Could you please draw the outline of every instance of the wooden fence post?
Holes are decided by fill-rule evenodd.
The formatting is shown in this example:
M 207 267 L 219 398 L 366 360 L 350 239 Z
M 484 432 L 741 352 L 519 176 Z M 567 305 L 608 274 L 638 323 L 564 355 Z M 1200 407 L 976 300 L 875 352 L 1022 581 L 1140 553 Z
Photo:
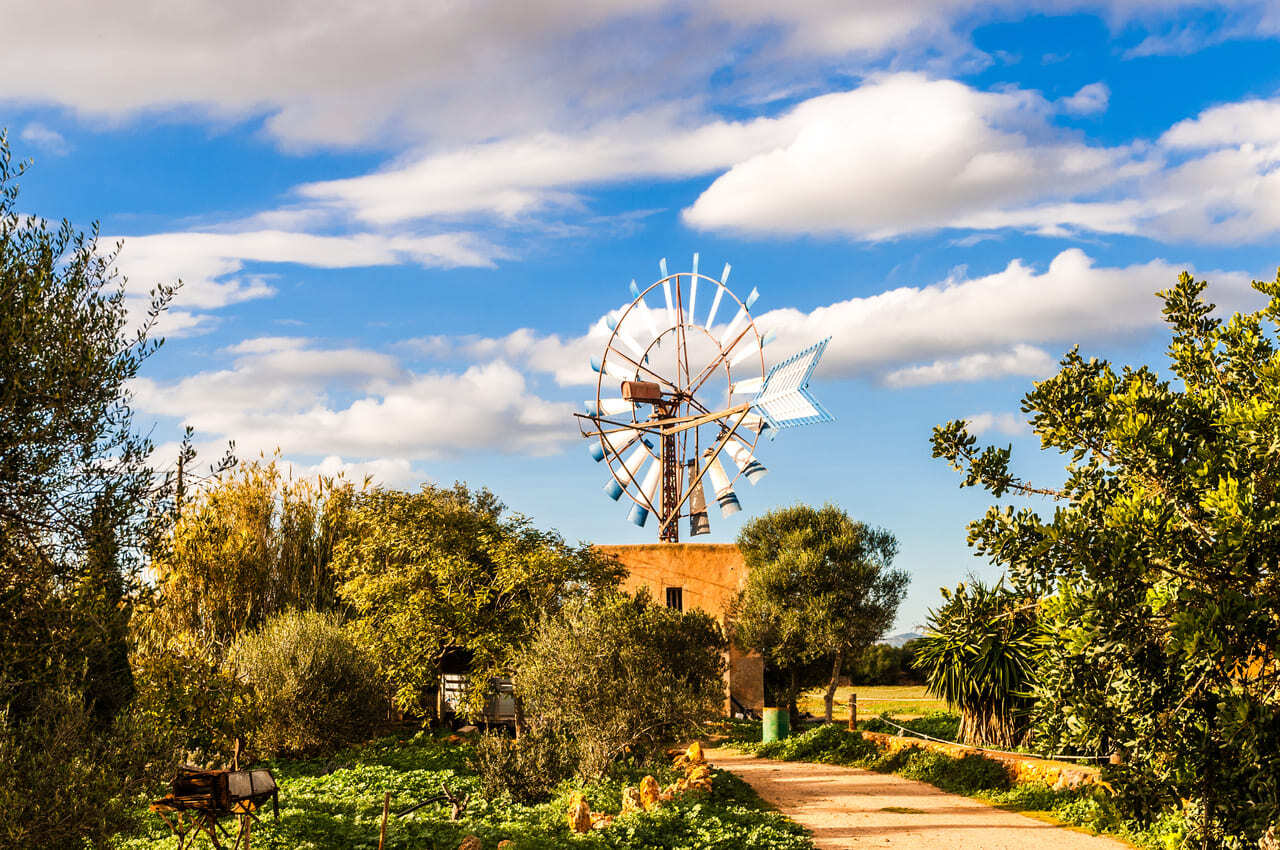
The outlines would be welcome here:
M 389 811 L 389 805 L 391 797 L 391 791 L 385 793 L 378 850 L 383 850 L 385 839 L 387 822 Z
M 856 692 L 850 694 L 850 712 L 848 724 L 848 731 L 857 731 L 857 697 Z

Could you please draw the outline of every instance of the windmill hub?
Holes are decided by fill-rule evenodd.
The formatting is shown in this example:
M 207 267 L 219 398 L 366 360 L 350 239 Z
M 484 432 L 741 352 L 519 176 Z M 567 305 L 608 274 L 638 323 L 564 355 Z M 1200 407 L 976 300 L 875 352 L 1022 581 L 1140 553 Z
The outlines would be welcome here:
M 601 357 L 590 360 L 598 375 L 595 399 L 586 403 L 586 414 L 576 414 L 594 460 L 606 462 L 612 476 L 603 491 L 616 501 L 625 493 L 634 504 L 628 518 L 640 527 L 656 514 L 661 541 L 678 541 L 679 518 L 688 516 L 691 536 L 710 532 L 705 487 L 709 480 L 723 517 L 741 510 L 733 486 L 741 476 L 754 486 L 767 471 L 753 454 L 762 434 L 833 419 L 808 391 L 808 381 L 828 341 L 824 340 L 766 371 L 764 351 L 774 334 L 761 334 L 749 310 L 759 295 L 754 288 L 744 301 L 726 287 L 730 269 L 727 263 L 719 280 L 698 273 L 698 254 L 693 255 L 692 271 L 668 274 L 665 259 L 660 262 L 661 278 L 642 291 L 631 281 L 632 303 L 607 319 L 612 334 Z M 651 307 L 645 298 L 661 292 L 661 306 Z M 727 455 L 736 471 L 730 479 L 721 456 Z M 700 287 L 705 308 L 700 314 L 698 304 Z M 716 319 L 732 315 L 720 325 Z

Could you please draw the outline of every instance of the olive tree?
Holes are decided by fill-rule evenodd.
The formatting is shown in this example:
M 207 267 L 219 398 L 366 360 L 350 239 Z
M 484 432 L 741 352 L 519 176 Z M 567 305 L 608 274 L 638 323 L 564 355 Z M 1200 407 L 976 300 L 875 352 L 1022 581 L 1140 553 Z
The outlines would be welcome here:
M 892 625 L 909 581 L 908 573 L 891 567 L 899 545 L 891 532 L 853 520 L 844 510 L 830 504 L 821 508 L 799 505 L 772 511 L 745 524 L 736 541 L 748 568 L 746 583 L 733 602 L 731 616 L 737 643 L 762 652 L 768 665 L 787 672 L 783 699 L 794 714 L 805 671 L 820 663 L 826 668 L 825 716 L 832 721 L 834 695 L 844 663 L 852 663 Z

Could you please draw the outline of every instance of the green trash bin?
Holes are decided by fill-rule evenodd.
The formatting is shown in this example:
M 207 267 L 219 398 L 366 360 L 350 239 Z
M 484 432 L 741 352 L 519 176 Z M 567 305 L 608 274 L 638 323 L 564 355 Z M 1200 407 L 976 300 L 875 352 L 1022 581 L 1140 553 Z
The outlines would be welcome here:
M 762 734 L 762 742 L 767 743 L 777 741 L 787 738 L 789 734 L 789 711 L 785 708 L 771 708 L 765 707 L 763 711 Z

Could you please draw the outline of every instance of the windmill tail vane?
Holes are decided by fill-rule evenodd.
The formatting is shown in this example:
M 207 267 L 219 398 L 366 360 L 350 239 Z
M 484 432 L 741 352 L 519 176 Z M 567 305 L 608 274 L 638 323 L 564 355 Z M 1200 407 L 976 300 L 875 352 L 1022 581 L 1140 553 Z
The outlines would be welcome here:
M 765 369 L 765 348 L 776 337 L 773 332 L 762 334 L 750 312 L 760 293 L 754 286 L 744 300 L 727 287 L 731 266 L 726 263 L 719 278 L 698 272 L 699 256 L 694 253 L 691 271 L 669 273 L 665 257 L 659 263 L 660 278 L 644 289 L 630 281 L 631 304 L 605 318 L 610 335 L 603 352 L 589 361 L 596 378 L 596 397 L 585 402 L 585 413 L 575 414 L 593 460 L 605 463 L 611 473 L 603 492 L 617 502 L 625 493 L 632 503 L 627 518 L 642 528 L 652 515 L 658 522 L 660 541 L 678 542 L 680 517 L 688 517 L 690 536 L 710 533 L 708 502 L 714 500 L 724 518 L 741 510 L 734 486 L 740 477 L 756 486 L 768 471 L 755 454 L 761 436 L 794 427 L 830 421 L 834 418 L 809 390 L 809 382 L 830 337 Z M 716 323 L 723 305 L 728 322 Z

